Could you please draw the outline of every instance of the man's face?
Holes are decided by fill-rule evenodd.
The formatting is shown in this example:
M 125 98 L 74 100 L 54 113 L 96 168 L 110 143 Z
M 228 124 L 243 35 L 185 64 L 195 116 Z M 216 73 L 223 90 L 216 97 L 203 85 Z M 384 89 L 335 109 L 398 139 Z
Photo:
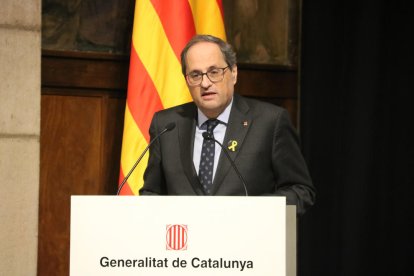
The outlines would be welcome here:
M 215 83 L 211 82 L 205 74 L 200 85 L 192 86 L 187 83 L 192 97 L 195 103 L 202 112 L 209 118 L 216 118 L 228 105 L 231 101 L 234 91 L 234 86 L 237 80 L 237 66 L 235 65 L 231 68 L 227 68 L 224 72 L 224 76 L 223 80 Z M 186 56 L 187 70 L 186 74 L 193 72 L 205 73 L 209 70 L 216 68 L 223 68 L 228 66 L 220 49 L 216 44 L 209 42 L 199 42 L 191 47 L 188 51 Z

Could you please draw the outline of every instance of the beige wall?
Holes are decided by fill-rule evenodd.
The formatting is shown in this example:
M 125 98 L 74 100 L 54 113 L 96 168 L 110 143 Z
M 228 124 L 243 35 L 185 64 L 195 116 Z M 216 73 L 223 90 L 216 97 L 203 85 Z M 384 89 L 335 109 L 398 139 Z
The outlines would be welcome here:
M 40 52 L 41 0 L 2 0 L 0 11 L 0 275 L 36 275 L 37 255 L 39 173 L 40 102 Z

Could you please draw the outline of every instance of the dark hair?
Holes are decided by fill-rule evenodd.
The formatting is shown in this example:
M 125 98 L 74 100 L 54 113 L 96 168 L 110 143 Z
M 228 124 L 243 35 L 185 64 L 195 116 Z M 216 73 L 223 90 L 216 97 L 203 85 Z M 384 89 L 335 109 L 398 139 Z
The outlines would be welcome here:
M 232 46 L 226 42 L 219 38 L 211 35 L 196 35 L 190 40 L 184 48 L 181 53 L 181 63 L 182 71 L 183 75 L 186 75 L 186 56 L 189 49 L 194 45 L 200 42 L 210 42 L 215 44 L 218 45 L 221 51 L 228 66 L 231 67 L 236 64 L 236 54 L 233 50 Z

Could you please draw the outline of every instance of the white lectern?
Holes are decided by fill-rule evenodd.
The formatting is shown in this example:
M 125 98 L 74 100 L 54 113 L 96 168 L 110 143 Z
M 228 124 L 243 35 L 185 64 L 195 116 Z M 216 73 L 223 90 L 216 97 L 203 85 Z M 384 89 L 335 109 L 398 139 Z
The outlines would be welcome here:
M 296 275 L 296 215 L 295 208 L 288 208 L 288 217 L 286 217 L 285 197 L 228 197 L 166 196 L 72 196 L 71 203 L 71 218 L 70 275 L 143 275 L 147 276 L 180 275 L 250 275 L 261 276 Z

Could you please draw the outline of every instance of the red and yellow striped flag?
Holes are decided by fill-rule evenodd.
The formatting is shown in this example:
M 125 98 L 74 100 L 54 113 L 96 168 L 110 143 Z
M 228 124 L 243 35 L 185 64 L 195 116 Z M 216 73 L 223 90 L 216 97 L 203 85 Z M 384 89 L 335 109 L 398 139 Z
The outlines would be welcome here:
M 127 98 L 125 114 L 121 159 L 120 182 L 133 166 L 139 155 L 143 152 L 149 141 L 149 126 L 154 112 L 191 101 L 191 97 L 186 85 L 185 80 L 181 73 L 180 54 L 187 42 L 196 34 L 210 34 L 225 39 L 225 33 L 221 0 L 176 0 L 172 1 L 158 0 L 136 0 L 132 40 Z M 148 154 L 146 154 L 129 178 L 126 184 L 121 191 L 121 195 L 136 195 L 143 184 L 143 176 L 148 160 Z

